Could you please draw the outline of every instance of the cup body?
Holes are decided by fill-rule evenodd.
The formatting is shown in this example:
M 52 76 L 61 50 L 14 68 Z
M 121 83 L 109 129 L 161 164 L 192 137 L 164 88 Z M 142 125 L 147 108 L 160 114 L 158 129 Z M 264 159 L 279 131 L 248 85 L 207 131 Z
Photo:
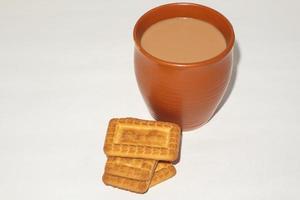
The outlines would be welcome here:
M 149 11 L 138 20 L 135 26 L 133 34 L 135 43 L 134 54 L 134 63 L 136 79 L 141 93 L 145 101 L 152 116 L 157 120 L 173 122 L 179 124 L 184 131 L 196 128 L 207 122 L 213 115 L 224 94 L 231 76 L 234 39 L 234 31 L 229 21 L 220 13 L 210 8 L 198 4 L 186 3 L 175 3 L 159 6 Z M 174 17 L 189 17 L 199 19 L 210 23 L 220 30 L 226 40 L 227 47 L 223 52 L 210 59 L 204 61 L 192 63 L 177 63 L 165 61 L 155 57 L 145 51 L 141 45 L 141 39 L 144 32 L 153 24 L 165 19 Z

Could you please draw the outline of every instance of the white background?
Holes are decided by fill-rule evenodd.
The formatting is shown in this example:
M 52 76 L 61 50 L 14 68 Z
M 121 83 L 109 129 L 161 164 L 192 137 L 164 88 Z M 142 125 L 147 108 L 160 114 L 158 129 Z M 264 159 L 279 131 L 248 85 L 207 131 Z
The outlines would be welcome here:
M 254 0 L 250 1 L 231 0 L 195 1 L 212 7 L 223 13 L 232 23 L 235 29 L 238 46 L 235 51 L 235 71 L 227 98 L 222 108 L 208 124 L 192 132 L 184 133 L 180 163 L 176 165 L 177 176 L 151 189 L 143 196 L 105 186 L 101 179 L 106 158 L 102 149 L 108 121 L 113 117 L 135 117 L 151 119 L 137 87 L 133 69 L 133 48 L 132 29 L 137 19 L 146 11 L 167 1 L 150 1 L 132 0 L 124 1 L 30 0 L 0 0 L 0 199 L 7 200 L 27 199 L 32 200 L 75 199 L 120 199 L 124 200 L 145 199 L 164 199 L 239 200 L 263 200 L 300 199 L 300 130 L 299 126 L 300 100 L 300 74 L 299 57 L 300 50 L 299 1 Z

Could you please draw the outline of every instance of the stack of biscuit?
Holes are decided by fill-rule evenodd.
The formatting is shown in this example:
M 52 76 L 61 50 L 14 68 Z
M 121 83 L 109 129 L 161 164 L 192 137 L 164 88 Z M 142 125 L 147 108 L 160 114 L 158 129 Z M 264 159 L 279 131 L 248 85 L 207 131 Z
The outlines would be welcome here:
M 142 120 L 134 118 L 120 118 L 110 120 L 104 146 L 104 151 L 107 156 L 107 160 L 104 174 L 102 178 L 105 184 L 122 189 L 138 193 L 144 193 L 151 187 L 170 178 L 175 175 L 176 170 L 172 163 L 178 159 L 179 150 L 181 138 L 181 130 L 179 126 L 173 123 L 165 122 Z

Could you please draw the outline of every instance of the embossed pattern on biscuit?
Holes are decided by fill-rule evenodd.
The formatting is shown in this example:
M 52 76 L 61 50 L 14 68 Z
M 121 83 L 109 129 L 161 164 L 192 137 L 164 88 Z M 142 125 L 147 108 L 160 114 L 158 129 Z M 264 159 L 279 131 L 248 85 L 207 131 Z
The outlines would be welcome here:
M 102 178 L 103 182 L 107 185 L 108 185 L 122 189 L 138 193 L 144 193 L 148 190 L 150 182 L 150 180 L 146 181 L 143 181 L 131 179 L 128 178 L 111 175 L 105 173 Z
M 112 175 L 119 176 L 132 179 L 141 180 L 150 180 L 152 177 L 158 161 L 155 160 L 145 159 L 125 158 L 121 157 L 108 157 L 108 159 L 105 168 L 105 173 Z
M 112 119 L 109 124 L 105 141 L 104 149 L 105 153 L 109 156 L 115 156 L 137 158 L 153 159 L 158 160 L 173 161 L 177 159 L 178 155 L 179 148 L 181 136 L 181 131 L 179 126 L 175 124 L 167 122 L 162 122 L 143 120 L 132 118 L 121 118 L 119 119 Z

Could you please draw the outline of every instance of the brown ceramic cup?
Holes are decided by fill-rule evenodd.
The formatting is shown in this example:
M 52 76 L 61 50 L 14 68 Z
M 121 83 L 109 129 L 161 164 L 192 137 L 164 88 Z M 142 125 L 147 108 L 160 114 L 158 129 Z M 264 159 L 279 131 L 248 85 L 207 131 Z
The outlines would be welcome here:
M 135 43 L 134 54 L 134 61 L 136 77 L 140 91 L 149 109 L 152 116 L 157 120 L 173 122 L 179 124 L 183 130 L 190 130 L 198 127 L 207 122 L 213 115 L 224 94 L 230 79 L 232 68 L 232 57 L 235 38 L 233 28 L 229 21 L 220 13 L 208 7 L 196 4 L 188 3 L 174 3 L 157 7 L 144 14 L 137 22 L 134 28 L 133 34 Z M 146 29 L 155 23 L 165 19 L 174 17 L 189 17 L 203 20 L 210 23 L 220 30 L 226 40 L 227 46 L 224 51 L 212 58 L 204 61 L 191 63 L 177 63 L 165 61 L 153 56 L 145 51 L 141 45 L 141 38 Z

